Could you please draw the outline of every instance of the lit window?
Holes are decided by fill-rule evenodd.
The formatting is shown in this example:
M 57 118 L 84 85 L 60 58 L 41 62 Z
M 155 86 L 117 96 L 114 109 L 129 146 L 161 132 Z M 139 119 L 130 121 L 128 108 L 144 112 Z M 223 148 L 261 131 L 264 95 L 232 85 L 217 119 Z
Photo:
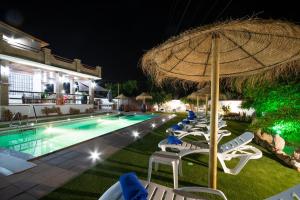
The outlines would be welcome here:
M 21 91 L 32 92 L 33 88 L 33 78 L 31 74 L 24 73 L 20 72 L 11 72 L 9 75 L 9 90 L 12 91 Z M 15 95 L 20 94 L 19 92 L 10 92 L 10 94 Z

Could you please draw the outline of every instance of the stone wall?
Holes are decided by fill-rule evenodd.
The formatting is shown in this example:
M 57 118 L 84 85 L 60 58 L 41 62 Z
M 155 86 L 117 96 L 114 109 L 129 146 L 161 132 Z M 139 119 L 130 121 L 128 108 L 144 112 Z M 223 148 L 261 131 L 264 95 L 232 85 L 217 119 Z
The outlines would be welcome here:
M 276 144 L 274 141 L 274 139 L 275 137 L 267 133 L 262 133 L 261 130 L 258 130 L 255 135 L 254 142 L 259 145 L 270 151 L 276 155 L 276 157 L 282 161 L 288 166 L 295 169 L 299 172 L 300 172 L 300 160 L 298 156 L 298 159 L 296 155 L 297 153 L 295 151 L 293 155 L 288 155 L 280 149 L 276 148 Z

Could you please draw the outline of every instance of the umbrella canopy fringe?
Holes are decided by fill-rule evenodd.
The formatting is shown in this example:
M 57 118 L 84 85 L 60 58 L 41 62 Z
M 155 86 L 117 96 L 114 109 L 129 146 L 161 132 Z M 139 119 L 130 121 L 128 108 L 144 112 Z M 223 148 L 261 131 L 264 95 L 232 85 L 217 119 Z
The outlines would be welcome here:
M 297 70 L 293 70 L 294 64 L 300 57 L 300 51 L 298 47 L 300 43 L 300 26 L 289 22 L 277 20 L 265 20 L 253 18 L 238 20 L 230 20 L 189 30 L 184 32 L 177 36 L 172 37 L 165 42 L 153 48 L 144 54 L 139 63 L 144 73 L 149 74 L 158 85 L 162 85 L 165 83 L 171 83 L 180 84 L 187 88 L 192 85 L 194 86 L 196 81 L 199 84 L 204 84 L 210 80 L 209 72 L 206 68 L 210 67 L 209 61 L 210 53 L 203 51 L 209 49 L 209 41 L 202 45 L 202 39 L 194 41 L 193 37 L 197 37 L 200 35 L 208 40 L 212 33 L 219 33 L 228 46 L 223 44 L 224 49 L 229 51 L 234 50 L 229 46 L 232 45 L 241 49 L 235 53 L 243 54 L 242 59 L 234 59 L 235 54 L 233 53 L 223 61 L 226 71 L 219 76 L 229 80 L 234 79 L 244 80 L 246 79 L 257 80 L 276 77 L 282 73 L 297 72 Z M 203 63 L 192 63 L 189 58 L 191 52 L 196 50 L 197 45 L 204 49 L 200 54 L 206 54 L 206 59 L 203 59 Z M 191 66 L 196 65 L 202 67 L 203 71 L 195 72 L 196 67 L 190 69 L 187 65 L 188 72 L 177 71 L 178 63 L 182 66 L 186 64 Z M 273 55 L 273 62 L 268 58 L 266 63 L 260 61 L 259 55 L 263 53 L 264 57 Z M 247 43 L 252 41 L 256 44 L 263 44 L 266 46 L 260 46 L 260 52 L 253 51 L 254 44 Z M 277 62 L 276 57 L 282 54 L 283 58 L 289 58 L 281 62 Z M 251 78 L 253 74 L 257 74 L 259 72 L 264 73 L 260 77 Z M 239 65 L 245 60 L 247 60 L 248 65 Z M 295 51 L 285 55 L 283 55 L 291 49 Z M 227 67 L 236 66 L 236 69 L 231 70 Z M 255 69 L 250 71 L 252 65 L 256 65 Z M 237 77 L 242 75 L 242 78 L 225 78 L 228 77 Z M 231 39 L 237 36 L 235 42 Z M 184 51 L 184 49 L 190 49 L 190 51 Z M 170 67 L 164 67 L 171 63 Z M 246 40 L 249 35 L 249 41 Z M 272 46 L 269 45 L 272 40 Z M 276 52 L 272 55 L 274 49 Z M 238 39 L 239 43 L 235 43 Z M 191 45 L 189 40 L 192 40 Z M 184 45 L 180 46 L 185 41 Z M 246 70 L 239 70 L 244 68 Z
M 253 87 L 258 84 L 262 84 L 268 82 L 273 82 L 281 78 L 284 80 L 288 79 L 288 77 L 292 76 L 299 77 L 300 73 L 300 61 L 293 61 L 293 62 L 285 64 L 264 72 L 265 73 L 261 73 L 253 75 L 244 76 L 236 77 L 232 77 L 222 78 L 222 85 L 227 88 L 234 89 L 238 92 L 240 93 L 242 92 L 245 85 L 252 87 Z

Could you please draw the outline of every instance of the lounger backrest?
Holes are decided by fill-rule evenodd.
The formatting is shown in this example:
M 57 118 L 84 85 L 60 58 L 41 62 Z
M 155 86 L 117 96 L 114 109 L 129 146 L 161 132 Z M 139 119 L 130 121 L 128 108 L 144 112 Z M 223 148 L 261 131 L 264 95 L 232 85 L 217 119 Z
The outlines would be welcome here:
M 286 191 L 281 192 L 281 193 L 274 196 L 270 197 L 264 200 L 295 200 L 300 199 L 300 184 L 298 185 L 297 185 L 291 188 L 286 190 Z
M 229 152 L 233 150 L 238 148 L 239 147 L 248 143 L 251 142 L 254 137 L 254 134 L 250 132 L 246 132 L 241 135 L 230 141 L 224 144 L 219 147 L 219 151 L 217 152 L 222 153 Z

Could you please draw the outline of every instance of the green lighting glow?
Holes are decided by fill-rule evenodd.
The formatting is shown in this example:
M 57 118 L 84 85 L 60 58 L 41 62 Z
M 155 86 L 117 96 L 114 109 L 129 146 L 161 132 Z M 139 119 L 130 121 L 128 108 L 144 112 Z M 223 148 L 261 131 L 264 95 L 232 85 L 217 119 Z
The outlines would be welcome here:
M 255 129 L 260 128 L 264 131 L 273 134 L 278 134 L 286 140 L 287 142 L 299 144 L 300 147 L 300 82 L 290 82 L 288 83 L 277 83 L 273 84 L 257 85 L 254 87 L 246 87 L 244 94 L 246 101 L 244 101 L 242 106 L 245 108 L 254 108 L 256 112 L 256 119 L 253 121 L 252 126 Z
M 282 120 L 274 123 L 274 124 L 271 128 L 272 133 L 278 134 L 287 140 L 290 141 L 300 142 L 300 122 L 297 120 L 292 120 L 288 121 Z

